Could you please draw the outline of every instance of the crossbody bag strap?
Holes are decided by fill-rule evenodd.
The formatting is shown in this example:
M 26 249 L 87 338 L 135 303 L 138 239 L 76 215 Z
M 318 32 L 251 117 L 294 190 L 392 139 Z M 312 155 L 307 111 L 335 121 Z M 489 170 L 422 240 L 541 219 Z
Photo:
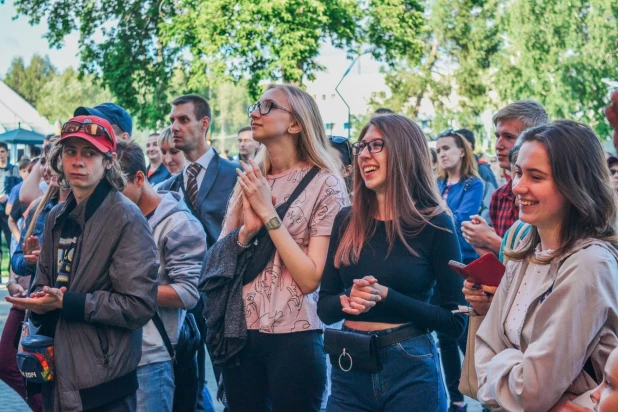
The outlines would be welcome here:
M 154 324 L 159 332 L 161 336 L 169 354 L 174 363 L 176 362 L 174 349 L 160 317 L 159 316 L 158 312 L 155 311 L 155 313 L 152 319 Z
M 291 205 L 305 189 L 308 185 L 319 172 L 320 168 L 317 166 L 313 166 L 311 170 L 306 174 L 296 187 L 288 199 L 285 203 L 285 207 L 281 209 L 282 214 L 281 219 L 287 212 L 287 211 Z
M 296 187 L 286 202 L 285 202 L 276 208 L 277 214 L 282 221 L 284 217 L 291 205 L 305 189 L 308 185 L 319 172 L 320 168 L 317 166 L 313 166 L 311 170 L 306 174 Z M 267 228 L 262 228 L 258 233 L 254 239 L 260 239 L 267 235 Z

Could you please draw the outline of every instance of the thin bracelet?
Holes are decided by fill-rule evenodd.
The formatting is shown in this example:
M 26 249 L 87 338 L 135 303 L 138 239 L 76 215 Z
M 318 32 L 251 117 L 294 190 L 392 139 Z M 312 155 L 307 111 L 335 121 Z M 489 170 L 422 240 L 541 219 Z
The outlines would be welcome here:
M 242 244 L 239 240 L 236 241 L 237 245 L 243 249 L 247 249 L 250 248 L 251 244 L 252 243 L 250 243 L 246 245 Z

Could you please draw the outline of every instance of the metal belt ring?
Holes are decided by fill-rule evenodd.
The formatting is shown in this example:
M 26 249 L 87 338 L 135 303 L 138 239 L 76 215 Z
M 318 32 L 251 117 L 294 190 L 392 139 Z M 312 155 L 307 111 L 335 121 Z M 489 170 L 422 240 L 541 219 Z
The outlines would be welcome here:
M 347 353 L 345 348 L 343 348 L 343 351 L 341 355 L 339 356 L 338 361 L 340 369 L 344 372 L 349 372 L 352 368 L 353 361 L 351 356 Z M 347 356 L 349 358 L 350 362 L 350 364 L 349 368 L 345 369 L 342 365 L 341 361 L 343 356 Z

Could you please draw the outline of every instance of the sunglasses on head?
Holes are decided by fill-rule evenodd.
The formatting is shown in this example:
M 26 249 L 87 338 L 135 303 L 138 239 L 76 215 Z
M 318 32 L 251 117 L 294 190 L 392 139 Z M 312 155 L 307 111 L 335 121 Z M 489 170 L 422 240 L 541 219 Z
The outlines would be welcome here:
M 62 135 L 70 134 L 78 132 L 82 129 L 86 134 L 97 137 L 105 135 L 112 142 L 112 138 L 104 127 L 98 124 L 91 122 L 86 122 L 84 123 L 76 121 L 69 121 L 63 125 L 61 131 Z
M 455 131 L 454 129 L 450 128 L 446 130 L 437 135 L 435 139 L 436 140 L 443 137 L 453 136 L 457 136 L 463 139 L 465 138 L 460 134 L 456 132 Z
M 346 137 L 339 136 L 335 136 L 330 135 L 328 137 L 331 144 L 332 145 L 344 145 L 350 159 L 352 158 L 352 150 L 351 145 L 348 138 Z

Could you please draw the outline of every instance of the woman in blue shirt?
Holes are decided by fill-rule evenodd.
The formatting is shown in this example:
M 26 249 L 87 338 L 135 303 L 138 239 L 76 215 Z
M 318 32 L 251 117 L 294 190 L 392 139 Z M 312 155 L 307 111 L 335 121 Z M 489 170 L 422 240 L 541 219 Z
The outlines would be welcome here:
M 479 212 L 483 198 L 483 182 L 478 175 L 477 162 L 471 149 L 463 137 L 451 129 L 439 135 L 436 147 L 441 173 L 438 179 L 438 185 L 441 196 L 453 213 L 457 235 L 462 254 L 463 263 L 467 264 L 476 259 L 478 255 L 473 248 L 463 237 L 460 224 Z M 443 368 L 451 405 L 448 411 L 459 412 L 467 411 L 463 396 L 458 389 L 461 372 L 461 361 L 458 347 L 465 353 L 466 339 L 466 332 L 458 339 L 454 339 L 450 336 L 438 333 L 439 344 L 441 349 Z M 435 304 L 438 298 L 436 294 L 432 300 Z
M 473 153 L 462 136 L 451 130 L 449 130 L 439 135 L 436 147 L 441 173 L 438 179 L 438 185 L 442 198 L 451 210 L 455 220 L 455 225 L 462 253 L 463 263 L 467 264 L 479 257 L 471 245 L 464 240 L 461 230 L 461 222 L 469 220 L 470 216 L 478 213 L 482 204 L 483 192 L 483 183 L 478 174 L 477 164 Z

